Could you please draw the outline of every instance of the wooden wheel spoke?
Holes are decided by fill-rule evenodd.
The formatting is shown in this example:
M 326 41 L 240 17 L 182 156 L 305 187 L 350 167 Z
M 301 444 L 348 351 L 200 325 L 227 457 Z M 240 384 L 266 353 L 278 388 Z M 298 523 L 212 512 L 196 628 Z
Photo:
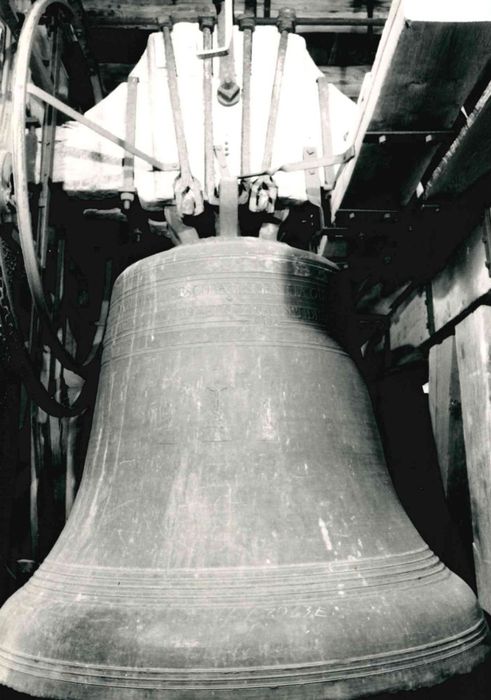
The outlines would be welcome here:
M 70 11 L 68 4 L 63 0 L 39 0 L 33 6 L 26 18 L 19 39 L 14 70 L 12 111 L 13 143 L 13 167 L 18 226 L 21 246 L 28 282 L 36 312 L 43 327 L 43 332 L 56 357 L 66 368 L 83 376 L 86 375 L 86 368 L 75 359 L 61 343 L 52 318 L 50 306 L 46 297 L 41 272 L 46 261 L 49 194 L 48 188 L 53 160 L 53 150 L 56 121 L 56 112 L 52 109 L 46 109 L 43 128 L 43 141 L 41 153 L 40 194 L 36 232 L 34 236 L 29 198 L 27 158 L 24 119 L 26 111 L 27 88 L 39 22 L 49 8 Z M 54 27 L 51 44 L 51 67 L 46 69 L 55 92 L 60 70 L 60 49 L 58 29 Z M 38 67 L 39 62 L 34 60 L 34 68 Z
M 65 281 L 69 256 L 65 249 L 65 236 L 50 218 L 50 206 L 53 193 L 52 174 L 54 158 L 56 130 L 59 114 L 56 106 L 34 102 L 26 87 L 32 82 L 49 91 L 54 98 L 66 93 L 66 81 L 69 77 L 63 64 L 65 49 L 75 36 L 80 40 L 84 28 L 76 27 L 81 15 L 65 0 L 37 0 L 26 16 L 18 41 L 11 81 L 12 105 L 2 112 L 2 123 L 8 115 L 11 125 L 12 162 L 15 214 L 25 272 L 32 299 L 31 311 L 24 309 L 19 323 L 14 305 L 18 295 L 9 291 L 9 276 L 1 254 L 2 272 L 0 279 L 4 300 L 0 312 L 0 322 L 9 329 L 10 354 L 33 402 L 51 416 L 75 416 L 86 408 L 94 396 L 96 369 L 98 363 L 108 304 L 110 284 L 106 284 L 101 304 L 100 321 L 96 326 L 92 347 L 88 348 L 83 363 L 77 357 L 77 344 L 69 340 Z M 68 390 L 64 376 L 68 370 L 81 378 Z M 47 353 L 47 357 L 43 367 L 43 355 Z

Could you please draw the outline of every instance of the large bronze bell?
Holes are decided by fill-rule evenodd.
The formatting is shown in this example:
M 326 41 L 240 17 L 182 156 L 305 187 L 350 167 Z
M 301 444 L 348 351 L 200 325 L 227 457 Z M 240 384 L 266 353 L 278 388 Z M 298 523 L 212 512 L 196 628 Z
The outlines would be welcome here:
M 395 496 L 386 468 L 367 392 L 351 360 L 329 336 L 325 327 L 327 284 L 333 268 L 326 260 L 281 244 L 249 238 L 203 240 L 138 262 L 121 274 L 114 289 L 95 416 L 83 481 L 71 516 L 55 548 L 29 582 L 7 602 L 0 615 L 0 681 L 19 690 L 43 697 L 112 700 L 276 698 L 294 700 L 342 699 L 433 684 L 453 673 L 467 672 L 486 655 L 486 625 L 472 591 L 433 555 L 411 524 Z

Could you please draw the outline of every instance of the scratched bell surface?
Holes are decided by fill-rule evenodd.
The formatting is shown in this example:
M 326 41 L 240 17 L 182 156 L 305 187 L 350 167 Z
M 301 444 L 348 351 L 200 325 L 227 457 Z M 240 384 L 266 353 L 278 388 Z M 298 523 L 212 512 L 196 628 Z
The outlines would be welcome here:
M 67 699 L 130 700 L 236 698 L 310 700 L 355 698 L 386 690 L 408 689 L 437 683 L 453 673 L 467 672 L 482 659 L 487 651 L 485 622 L 471 590 L 433 555 L 407 518 L 394 493 L 386 468 L 368 394 L 349 356 L 327 335 L 326 298 L 332 267 L 326 260 L 279 243 L 248 238 L 203 240 L 138 262 L 121 274 L 114 289 L 95 414 L 84 476 L 72 514 L 55 548 L 28 583 L 7 602 L 0 615 L 0 682 L 37 696 Z

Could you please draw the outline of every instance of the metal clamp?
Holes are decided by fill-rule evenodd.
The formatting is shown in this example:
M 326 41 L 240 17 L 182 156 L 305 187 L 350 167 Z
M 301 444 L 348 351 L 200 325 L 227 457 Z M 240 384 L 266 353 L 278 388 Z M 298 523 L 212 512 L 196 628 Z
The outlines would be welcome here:
M 251 186 L 249 202 L 249 208 L 251 212 L 258 212 L 273 213 L 275 209 L 275 205 L 278 194 L 278 187 L 270 175 L 265 175 L 256 179 Z
M 199 238 L 198 234 L 195 228 L 183 224 L 175 206 L 168 206 L 164 208 L 164 214 L 168 229 L 170 238 L 175 245 L 188 244 L 197 241 Z

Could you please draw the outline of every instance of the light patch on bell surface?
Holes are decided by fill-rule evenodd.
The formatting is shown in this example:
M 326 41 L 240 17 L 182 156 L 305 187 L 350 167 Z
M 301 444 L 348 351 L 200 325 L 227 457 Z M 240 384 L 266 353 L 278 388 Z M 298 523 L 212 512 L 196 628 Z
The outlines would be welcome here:
M 323 540 L 327 550 L 329 551 L 333 551 L 333 546 L 329 536 L 328 530 L 326 524 L 320 516 L 318 522 Z
M 271 441 L 277 439 L 277 433 L 275 428 L 272 408 L 271 403 L 271 399 L 268 398 L 263 405 L 263 411 L 261 431 L 261 438 L 264 440 Z

